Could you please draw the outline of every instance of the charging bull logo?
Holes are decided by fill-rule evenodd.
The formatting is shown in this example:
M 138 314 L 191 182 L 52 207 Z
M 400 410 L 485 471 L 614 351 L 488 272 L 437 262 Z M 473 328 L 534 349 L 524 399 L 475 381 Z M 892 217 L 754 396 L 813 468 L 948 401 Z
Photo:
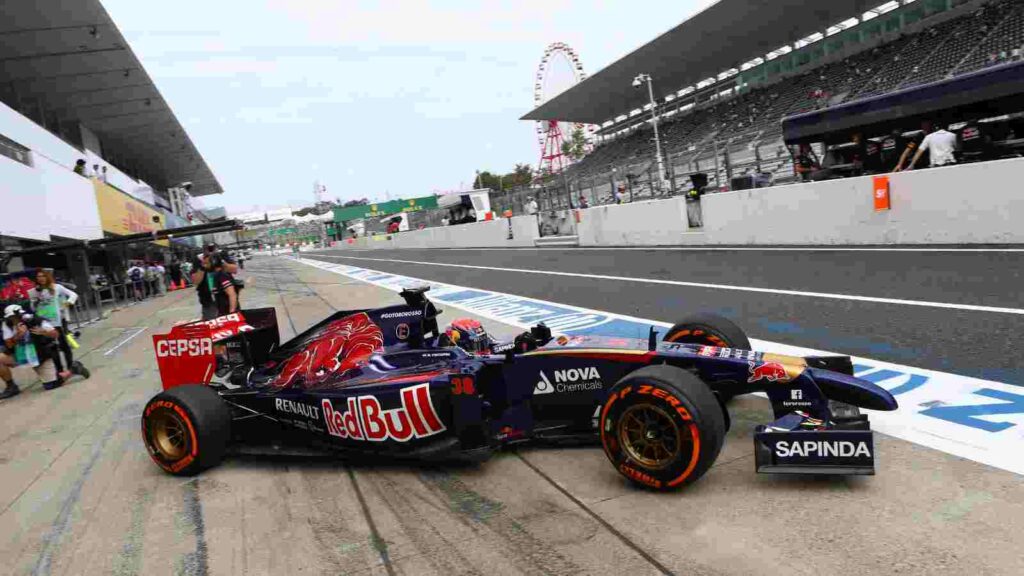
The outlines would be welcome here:
M 287 387 L 300 378 L 308 385 L 321 383 L 331 377 L 341 377 L 362 363 L 373 353 L 383 348 L 384 342 L 383 335 L 379 327 L 364 313 L 357 313 L 335 321 L 323 329 L 300 351 L 292 355 L 284 364 L 279 375 L 274 382 L 274 386 Z
M 754 362 L 748 362 L 750 375 L 748 379 L 748 383 L 752 383 L 764 380 L 771 382 L 785 382 L 790 380 L 786 370 L 782 364 L 775 362 L 765 362 L 758 364 Z

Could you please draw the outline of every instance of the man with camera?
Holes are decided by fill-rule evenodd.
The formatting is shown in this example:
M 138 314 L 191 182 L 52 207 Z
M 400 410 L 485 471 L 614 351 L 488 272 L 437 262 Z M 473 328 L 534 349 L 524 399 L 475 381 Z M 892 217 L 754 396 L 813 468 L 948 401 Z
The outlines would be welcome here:
M 3 345 L 0 351 L 0 377 L 6 384 L 5 390 L 0 394 L 0 398 L 8 398 L 17 394 L 21 391 L 12 379 L 11 367 L 25 365 L 32 367 L 43 382 L 43 389 L 50 390 L 60 387 L 62 374 L 58 374 L 56 359 L 58 331 L 48 321 L 27 312 L 19 305 L 13 304 L 6 307 L 3 314 L 2 333 Z
M 201 308 L 202 320 L 210 320 L 219 316 L 218 303 L 216 299 L 218 284 L 217 271 L 214 264 L 219 264 L 220 271 L 234 274 L 237 270 L 237 265 L 233 259 L 225 253 L 218 251 L 215 245 L 209 244 L 204 249 L 203 253 L 196 257 L 192 264 L 191 279 L 196 288 Z

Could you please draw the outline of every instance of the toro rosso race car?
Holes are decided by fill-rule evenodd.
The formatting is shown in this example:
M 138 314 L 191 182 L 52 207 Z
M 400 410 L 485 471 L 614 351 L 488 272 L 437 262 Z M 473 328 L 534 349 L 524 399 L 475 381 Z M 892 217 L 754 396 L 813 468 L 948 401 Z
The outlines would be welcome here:
M 874 474 L 874 447 L 868 419 L 857 409 L 896 410 L 897 402 L 885 389 L 854 377 L 849 357 L 791 357 L 751 351 L 746 335 L 728 319 L 702 314 L 676 324 L 660 340 L 653 329 L 647 339 L 554 335 L 542 323 L 509 342 L 495 342 L 475 320 L 465 319 L 439 330 L 436 309 L 421 288 L 402 291 L 405 304 L 374 309 L 338 312 L 286 343 L 280 344 L 274 308 L 254 309 L 208 321 L 183 324 L 153 338 L 164 390 L 147 403 L 142 419 L 143 440 L 153 460 L 167 472 L 184 476 L 218 464 L 230 450 L 330 451 L 395 458 L 482 459 L 505 446 L 531 441 L 598 441 L 617 471 L 633 482 L 654 489 L 676 489 L 699 479 L 717 458 L 730 423 L 726 400 L 735 395 L 761 391 L 770 399 L 775 419 L 754 431 L 757 472 L 827 474 Z

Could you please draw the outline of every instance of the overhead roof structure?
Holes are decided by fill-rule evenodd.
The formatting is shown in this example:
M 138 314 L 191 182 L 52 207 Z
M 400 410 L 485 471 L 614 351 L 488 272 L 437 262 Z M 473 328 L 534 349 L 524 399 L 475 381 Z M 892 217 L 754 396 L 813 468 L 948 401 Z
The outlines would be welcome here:
M 815 32 L 823 31 L 840 21 L 860 15 L 878 5 L 883 0 L 777 0 L 754 2 L 747 0 L 721 0 L 589 77 L 523 116 L 522 120 L 554 120 L 598 124 L 647 105 L 649 101 L 647 90 L 632 88 L 632 81 L 640 72 L 652 76 L 656 100 L 660 101 L 681 89 L 717 75 L 744 62 L 800 40 Z
M 154 188 L 163 189 L 188 181 L 193 183 L 191 195 L 218 194 L 224 192 L 212 172 L 111 19 L 98 0 L 27 0 L 0 2 L 0 83 L 8 84 L 20 100 L 39 100 L 45 110 L 56 112 L 61 122 L 79 122 L 100 137 L 105 154 L 110 151 L 131 161 Z

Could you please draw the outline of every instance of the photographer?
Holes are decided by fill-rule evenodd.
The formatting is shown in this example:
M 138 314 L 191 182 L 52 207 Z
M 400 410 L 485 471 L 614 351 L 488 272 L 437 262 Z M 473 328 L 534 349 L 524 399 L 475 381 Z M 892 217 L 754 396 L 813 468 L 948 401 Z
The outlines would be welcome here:
M 215 245 L 211 244 L 204 247 L 204 252 L 195 258 L 192 264 L 191 279 L 196 288 L 201 308 L 202 319 L 209 320 L 218 317 L 218 305 L 214 298 L 215 289 L 217 285 L 213 263 L 214 256 L 220 264 L 222 272 L 233 274 L 237 271 L 237 267 L 233 259 L 218 252 Z
M 58 332 L 57 343 L 58 348 L 63 355 L 63 364 L 73 373 L 88 378 L 90 373 L 80 362 L 74 362 L 72 349 L 66 338 L 70 328 L 65 310 L 76 303 L 79 297 L 76 293 L 62 285 L 55 282 L 52 272 L 45 269 L 39 269 L 35 274 L 36 287 L 29 291 L 29 297 L 36 315 L 52 324 Z
M 61 372 L 56 343 L 58 332 L 52 324 L 41 318 L 27 313 L 20 305 L 9 305 L 4 310 L 2 333 L 5 352 L 0 355 L 0 361 L 9 376 L 9 367 L 17 365 L 31 366 L 43 382 L 43 389 L 50 390 L 60 387 L 63 378 L 69 377 L 71 373 Z M 8 389 L 18 387 L 6 376 L 5 379 L 8 383 Z

